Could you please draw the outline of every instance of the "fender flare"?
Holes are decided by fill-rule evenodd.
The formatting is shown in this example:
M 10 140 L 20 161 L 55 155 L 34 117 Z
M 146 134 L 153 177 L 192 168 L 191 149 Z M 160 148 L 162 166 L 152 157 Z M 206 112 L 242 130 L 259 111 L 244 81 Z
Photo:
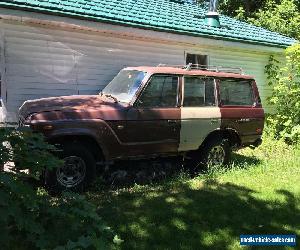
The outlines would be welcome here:
M 241 143 L 240 135 L 237 130 L 229 127 L 227 128 L 222 128 L 224 129 L 219 128 L 212 131 L 208 134 L 202 143 L 199 148 L 203 147 L 209 138 L 213 137 L 214 136 L 221 135 L 226 138 L 228 138 L 231 142 L 232 143 L 236 142 L 236 144 L 240 145 Z M 230 139 L 233 137 L 234 137 L 234 140 Z

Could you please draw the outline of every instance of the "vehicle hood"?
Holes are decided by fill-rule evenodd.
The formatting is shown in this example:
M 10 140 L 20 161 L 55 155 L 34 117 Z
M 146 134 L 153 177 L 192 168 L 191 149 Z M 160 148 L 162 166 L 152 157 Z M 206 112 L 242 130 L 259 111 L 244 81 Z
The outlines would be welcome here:
M 97 95 L 78 95 L 76 96 L 66 96 L 56 97 L 44 98 L 33 100 L 26 101 L 19 109 L 19 115 L 25 118 L 32 114 L 36 114 L 43 113 L 48 115 L 52 113 L 61 114 L 70 114 L 75 113 L 85 119 L 84 114 L 90 114 L 88 118 L 102 118 L 103 112 L 108 113 L 111 111 L 123 109 L 126 105 L 118 103 L 111 99 L 103 96 Z

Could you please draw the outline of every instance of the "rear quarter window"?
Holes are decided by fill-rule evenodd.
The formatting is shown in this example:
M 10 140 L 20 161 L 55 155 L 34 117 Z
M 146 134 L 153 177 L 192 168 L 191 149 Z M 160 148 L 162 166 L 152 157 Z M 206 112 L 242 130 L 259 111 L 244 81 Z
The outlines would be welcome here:
M 220 79 L 220 99 L 221 105 L 242 106 L 250 106 L 254 104 L 254 98 L 252 84 L 252 80 L 236 79 Z

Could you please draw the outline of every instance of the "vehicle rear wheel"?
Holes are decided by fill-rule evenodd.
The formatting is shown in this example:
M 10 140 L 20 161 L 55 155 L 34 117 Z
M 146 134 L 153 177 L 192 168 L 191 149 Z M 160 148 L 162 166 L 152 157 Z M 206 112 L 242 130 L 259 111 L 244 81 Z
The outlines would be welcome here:
M 95 159 L 93 155 L 87 148 L 80 144 L 76 143 L 72 144 L 66 144 L 62 146 L 62 151 L 58 152 L 57 155 L 64 162 L 62 166 L 50 171 L 46 171 L 45 176 L 45 184 L 47 188 L 51 191 L 56 192 L 60 192 L 66 190 L 74 191 L 78 192 L 82 191 L 92 182 L 95 177 L 96 171 L 96 164 Z
M 231 153 L 231 149 L 230 144 L 228 140 L 221 137 L 213 137 L 212 139 L 208 140 L 205 144 L 201 153 L 202 153 L 202 162 L 206 167 L 215 166 L 223 166 L 229 164 Z

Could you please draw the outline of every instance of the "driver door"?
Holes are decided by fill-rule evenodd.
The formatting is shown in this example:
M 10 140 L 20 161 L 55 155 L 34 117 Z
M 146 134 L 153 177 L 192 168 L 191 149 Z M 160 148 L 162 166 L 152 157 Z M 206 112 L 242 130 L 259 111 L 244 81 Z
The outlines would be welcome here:
M 128 152 L 130 156 L 159 154 L 164 153 L 177 153 L 180 137 L 180 121 L 179 94 L 179 77 L 175 75 L 153 75 L 149 81 L 133 107 L 128 111 L 127 118 L 127 140 Z

